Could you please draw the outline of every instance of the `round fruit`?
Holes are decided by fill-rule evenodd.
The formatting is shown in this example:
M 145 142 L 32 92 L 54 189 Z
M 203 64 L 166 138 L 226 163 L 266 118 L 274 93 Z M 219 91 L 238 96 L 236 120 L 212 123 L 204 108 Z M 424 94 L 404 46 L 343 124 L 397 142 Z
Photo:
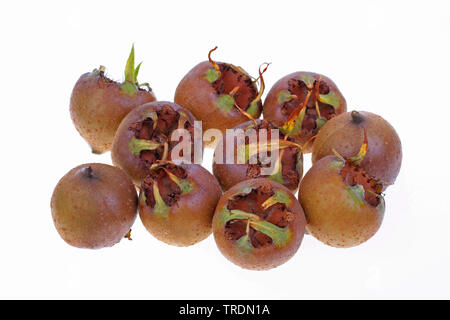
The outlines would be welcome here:
M 346 159 L 357 153 L 362 140 L 361 132 L 365 129 L 367 133 L 368 145 L 368 150 L 360 166 L 369 174 L 384 182 L 393 183 L 398 175 L 401 165 L 402 157 L 402 151 L 401 142 L 395 130 L 388 122 L 378 115 L 369 112 L 361 111 L 353 111 L 338 116 L 329 121 L 322 129 L 316 138 L 313 146 L 312 157 L 312 162 L 314 163 L 325 156 L 333 154 L 333 148 Z
M 383 186 L 381 182 L 370 175 L 359 165 L 363 158 L 367 147 L 367 139 L 356 157 L 345 159 L 339 155 L 327 156 L 316 162 L 301 181 L 299 192 L 299 200 L 304 210 L 308 224 L 307 229 L 314 237 L 328 245 L 335 247 L 350 247 L 358 245 L 366 241 L 376 233 L 380 226 L 384 215 L 385 205 L 384 199 L 381 193 Z
M 318 133 L 322 126 L 330 119 L 346 111 L 346 101 L 332 80 L 325 76 L 319 74 L 308 72 L 295 72 L 284 77 L 275 83 L 269 92 L 264 102 L 263 111 L 264 119 L 273 122 L 280 127 L 283 132 L 290 135 L 299 143 L 303 145 Z M 303 150 L 304 153 L 312 151 L 310 146 Z
M 201 166 L 193 164 L 187 165 L 176 165 L 170 162 L 162 161 L 152 165 L 149 175 L 143 180 L 139 200 L 139 207 L 140 217 L 147 230 L 158 239 L 169 244 L 179 246 L 190 246 L 208 237 L 212 231 L 211 225 L 215 207 L 222 193 L 220 188 L 214 176 Z
M 94 249 L 98 248 L 109 247 L 117 243 L 124 237 L 129 237 L 130 229 L 134 222 L 137 214 L 137 196 L 135 188 L 128 176 L 121 169 L 105 164 L 91 163 L 81 165 L 68 172 L 59 182 L 55 188 L 51 200 L 51 208 L 53 220 L 56 228 L 61 237 L 69 244 L 76 247 Z
M 278 127 L 265 120 L 252 120 L 237 126 L 232 131 L 228 131 L 222 140 L 217 146 L 215 150 L 213 165 L 213 172 L 221 185 L 224 192 L 239 182 L 252 178 L 266 177 L 285 186 L 293 192 L 297 189 L 303 173 L 303 158 L 301 146 L 293 142 L 291 138 L 286 138 L 282 132 L 278 131 Z M 233 163 L 226 163 L 227 147 L 227 139 L 233 139 L 233 151 L 234 159 Z M 270 151 L 278 153 L 276 159 L 273 164 L 273 169 L 271 174 L 262 174 L 262 168 L 270 169 L 270 163 L 264 163 L 264 159 L 270 159 L 272 154 Z M 272 130 L 277 130 L 279 135 L 278 143 L 278 146 L 272 146 L 271 142 L 272 134 Z M 245 143 L 239 144 L 239 140 L 236 134 L 240 128 L 246 134 Z M 254 130 L 255 136 L 251 142 L 250 138 L 250 130 Z M 239 164 L 238 162 L 240 155 L 245 160 L 245 164 Z M 260 137 L 267 137 L 266 142 L 260 141 Z M 268 134 L 261 134 L 265 129 Z M 218 154 L 220 150 L 222 157 Z M 266 152 L 266 156 L 262 155 Z
M 216 209 L 213 221 L 213 230 L 216 243 L 223 255 L 232 262 L 246 269 L 264 270 L 276 267 L 284 263 L 292 257 L 298 249 L 303 238 L 306 224 L 304 213 L 298 201 L 287 188 L 271 180 L 263 178 L 245 180 L 236 185 L 226 192 L 220 199 Z
M 235 126 L 248 120 L 243 111 L 249 114 L 254 118 L 259 118 L 262 106 L 261 98 L 264 87 L 264 83 L 261 76 L 261 89 L 259 93 L 254 80 L 241 68 L 227 63 L 219 62 L 215 62 L 211 59 L 210 55 L 217 47 L 209 52 L 209 61 L 202 62 L 189 71 L 181 81 L 176 90 L 174 102 L 190 110 L 198 120 L 202 120 L 202 126 L 204 131 L 210 129 L 220 129 L 224 135 L 226 130 Z M 260 71 L 260 75 L 265 71 Z
M 70 102 L 70 111 L 73 122 L 80 135 L 88 142 L 92 149 L 92 153 L 102 153 L 110 150 L 115 133 L 121 121 L 131 110 L 140 105 L 147 102 L 155 101 L 156 99 L 150 87 L 146 84 L 146 89 L 142 88 L 137 81 L 137 77 L 140 66 L 140 64 L 134 69 L 134 48 L 132 48 L 125 70 L 125 81 L 122 83 L 115 82 L 109 79 L 105 76 L 104 67 L 97 69 L 92 72 L 83 74 L 76 83 L 73 89 Z
M 140 185 L 142 179 L 148 175 L 151 165 L 158 160 L 170 160 L 176 157 L 184 157 L 192 162 L 201 162 L 201 153 L 199 159 L 195 159 L 194 136 L 194 123 L 195 119 L 189 111 L 171 102 L 158 101 L 145 104 L 140 106 L 129 113 L 122 122 L 117 131 L 113 144 L 111 154 L 113 163 L 124 170 L 132 179 L 136 185 Z M 181 140 L 175 135 L 178 129 L 185 129 L 185 132 L 190 135 L 190 142 Z M 175 147 L 181 147 L 186 146 L 190 148 L 190 156 L 180 152 L 171 154 Z M 197 144 L 202 145 L 201 140 L 201 134 L 199 134 L 200 140 Z

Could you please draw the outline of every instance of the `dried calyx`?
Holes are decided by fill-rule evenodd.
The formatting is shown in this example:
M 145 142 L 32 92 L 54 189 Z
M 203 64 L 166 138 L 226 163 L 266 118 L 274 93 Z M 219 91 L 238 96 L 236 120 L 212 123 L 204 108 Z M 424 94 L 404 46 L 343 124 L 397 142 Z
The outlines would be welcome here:
M 188 174 L 184 168 L 169 161 L 159 162 L 152 165 L 149 175 L 143 179 L 141 187 L 147 205 L 155 209 L 155 213 L 165 215 L 168 213 L 169 208 L 178 202 L 182 194 L 188 193 L 192 191 L 192 184 L 187 180 Z
M 261 75 L 266 71 L 269 64 L 268 63 L 263 71 L 259 70 L 259 77 L 254 80 L 241 68 L 231 64 L 219 62 L 219 63 L 214 62 L 211 57 L 211 53 L 217 49 L 217 46 L 209 52 L 208 57 L 211 64 L 212 68 L 208 69 L 206 75 L 206 79 L 214 89 L 219 97 L 218 99 L 218 103 L 225 112 L 231 111 L 234 108 L 243 113 L 246 112 L 251 117 L 257 113 L 257 109 L 262 106 L 261 97 L 264 90 L 264 81 Z M 259 93 L 255 83 L 255 82 L 260 80 L 260 88 Z
M 185 129 L 189 131 L 192 138 L 194 133 L 194 128 L 187 115 L 182 112 L 178 112 L 166 104 L 159 111 L 149 111 L 144 115 L 144 119 L 131 125 L 128 129 L 132 131 L 134 135 L 130 141 L 129 146 L 130 152 L 136 156 L 139 156 L 144 167 L 149 167 L 158 160 L 164 160 L 168 159 L 171 151 L 178 141 L 171 141 L 170 137 L 172 132 L 177 129 Z
M 281 112 L 289 118 L 282 129 L 285 133 L 294 134 L 301 133 L 305 135 L 312 134 L 314 136 L 327 121 L 336 115 L 335 104 L 332 98 L 327 95 L 335 96 L 330 91 L 328 84 L 320 78 L 317 81 L 311 78 L 304 81 L 296 79 L 289 79 L 288 84 L 288 90 L 280 92 L 278 100 L 282 105 Z
M 361 186 L 364 191 L 364 199 L 370 206 L 377 207 L 380 203 L 381 195 L 383 188 L 383 183 L 379 180 L 371 176 L 364 170 L 360 166 L 367 152 L 368 144 L 366 131 L 364 128 L 364 140 L 358 153 L 355 157 L 349 159 L 345 159 L 333 149 L 333 151 L 337 157 L 344 161 L 344 165 L 341 169 L 340 174 L 344 182 L 350 187 Z
M 245 145 L 238 147 L 238 153 L 244 153 L 244 157 L 247 162 L 252 158 L 256 159 L 256 163 L 249 164 L 246 174 L 247 178 L 267 177 L 279 183 L 286 185 L 291 189 L 295 189 L 298 185 L 300 180 L 299 169 L 302 159 L 301 146 L 292 141 L 281 132 L 279 132 L 279 139 L 275 145 L 271 145 L 271 130 L 279 128 L 267 121 L 262 120 L 251 128 L 257 131 L 257 140 L 256 144 L 250 144 L 249 137 L 246 137 Z M 270 166 L 270 162 L 262 158 L 262 152 L 267 152 L 267 157 L 271 157 L 271 152 L 278 152 L 278 159 L 272 174 L 268 176 L 261 175 L 261 168 Z M 267 144 L 263 143 L 259 141 L 259 130 L 267 130 Z
M 226 208 L 229 212 L 225 228 L 225 239 L 239 241 L 241 245 L 259 248 L 271 245 L 280 246 L 284 244 L 290 236 L 290 230 L 287 228 L 294 218 L 294 214 L 287 210 L 286 204 L 290 202 L 290 198 L 286 192 L 281 190 L 275 190 L 269 185 L 263 185 L 238 195 L 236 195 L 228 200 Z

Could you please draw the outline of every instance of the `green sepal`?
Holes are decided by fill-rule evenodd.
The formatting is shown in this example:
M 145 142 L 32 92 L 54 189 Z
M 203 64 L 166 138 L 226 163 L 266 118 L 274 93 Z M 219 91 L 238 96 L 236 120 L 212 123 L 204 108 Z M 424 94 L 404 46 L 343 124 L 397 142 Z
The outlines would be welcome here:
M 303 162 L 302 151 L 299 151 L 297 154 L 296 165 L 296 169 L 299 174 L 302 171 L 303 167 Z
M 120 85 L 121 89 L 127 94 L 131 96 L 132 96 L 137 93 L 137 89 L 138 90 L 135 84 L 134 84 L 130 82 L 126 81 Z
M 281 228 L 265 220 L 261 220 L 257 222 L 251 222 L 251 226 L 256 230 L 261 232 L 268 236 L 272 239 L 273 243 L 276 247 L 280 247 L 284 245 L 288 242 L 291 237 L 291 230 L 288 228 Z
M 142 191 L 139 196 L 139 203 L 143 205 L 147 204 L 146 203 L 147 198 L 146 197 L 145 192 Z
M 364 197 L 365 191 L 362 185 L 357 184 L 354 186 L 347 186 L 348 194 L 350 198 L 355 205 L 355 206 L 360 207 L 364 205 Z
M 326 118 L 322 117 L 318 117 L 316 120 L 317 129 L 320 130 L 323 126 L 324 125 L 325 125 L 327 121 Z
M 247 234 L 238 239 L 238 240 L 236 244 L 239 249 L 244 252 L 249 252 L 253 250 L 254 248 L 251 244 L 249 238 L 249 237 Z
M 223 113 L 227 113 L 234 109 L 235 102 L 234 98 L 227 94 L 222 95 L 216 99 L 216 103 L 219 107 L 219 108 Z
M 339 109 L 340 105 L 340 98 L 334 91 L 330 91 L 328 94 L 324 95 L 319 94 L 319 101 L 326 104 L 333 106 L 335 109 Z
M 213 68 L 208 68 L 206 72 L 205 77 L 206 80 L 211 83 L 215 82 L 220 76 L 220 72 Z
M 258 104 L 259 100 L 257 101 L 252 101 L 249 107 L 247 108 L 246 112 L 250 114 L 252 117 L 256 118 L 258 115 L 258 108 L 259 110 Z
M 278 104 L 282 104 L 288 101 L 292 100 L 292 93 L 287 90 L 282 90 L 280 91 L 279 91 L 277 99 Z
M 280 163 L 279 168 L 279 169 L 273 174 L 267 177 L 273 181 L 277 182 L 281 184 L 285 183 L 284 182 L 284 180 L 282 176 L 282 166 Z
M 311 75 L 307 74 L 302 74 L 300 77 L 301 80 L 310 88 L 314 86 L 314 82 L 317 80 Z
M 187 194 L 193 191 L 194 189 L 194 184 L 191 182 L 185 179 L 180 179 L 179 182 L 178 186 L 181 188 L 183 194 Z
M 138 92 L 138 85 L 137 78 L 142 62 L 138 64 L 138 65 L 135 69 L 134 64 L 135 66 L 134 44 L 133 43 L 132 48 L 129 57 L 128 57 L 125 69 L 125 79 L 121 86 L 121 89 L 129 95 L 133 95 Z
M 288 123 L 287 123 L 281 127 L 281 129 L 282 133 L 292 135 L 296 135 L 300 132 L 302 125 L 303 120 L 306 112 L 306 107 L 304 107 L 300 112 L 297 118 L 298 119 L 293 120 L 294 122 L 294 126 L 291 128 L 293 129 L 289 129 Z
M 129 143 L 129 150 L 133 155 L 138 156 L 140 155 L 141 151 L 146 150 L 154 150 L 161 146 L 161 144 L 154 142 L 154 141 L 142 139 L 138 139 L 133 136 Z
M 153 209 L 155 215 L 158 216 L 162 217 L 167 218 L 170 210 L 170 207 L 166 205 L 159 192 L 159 190 L 155 182 L 153 185 L 153 193 L 155 201 L 155 205 Z

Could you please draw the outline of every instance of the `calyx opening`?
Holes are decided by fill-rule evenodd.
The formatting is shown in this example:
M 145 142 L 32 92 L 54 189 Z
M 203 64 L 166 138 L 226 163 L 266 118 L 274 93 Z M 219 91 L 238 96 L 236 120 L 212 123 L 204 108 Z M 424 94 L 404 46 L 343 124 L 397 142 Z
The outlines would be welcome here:
M 141 166 L 148 168 L 158 160 L 164 160 L 171 159 L 171 151 L 180 141 L 171 141 L 170 137 L 173 131 L 177 129 L 184 129 L 188 130 L 191 136 L 191 142 L 193 145 L 194 129 L 193 125 L 189 120 L 185 114 L 175 111 L 170 105 L 164 105 L 159 111 L 150 111 L 145 115 L 143 120 L 131 124 L 128 129 L 132 131 L 134 135 L 129 144 L 129 148 L 130 152 L 139 157 L 141 161 Z M 194 150 L 192 145 L 191 150 Z
M 372 206 L 375 207 L 379 206 L 381 193 L 383 189 L 383 185 L 380 181 L 375 178 L 371 176 L 359 166 L 347 161 L 340 171 L 340 174 L 343 180 L 347 185 L 352 186 L 361 185 L 364 190 L 364 198 L 367 203 Z
M 300 147 L 296 146 L 290 137 L 285 139 L 285 135 L 279 130 L 279 144 L 280 150 L 275 150 L 279 153 L 280 161 L 280 165 L 272 175 L 275 180 L 282 180 L 277 182 L 281 183 L 290 189 L 296 189 L 300 181 L 300 176 L 297 167 L 301 151 Z M 249 164 L 246 174 L 246 178 L 268 177 L 268 175 L 261 175 L 261 168 L 270 166 L 270 163 L 263 163 L 263 160 L 259 154 L 256 155 L 257 163 L 255 164 Z M 263 129 L 267 131 L 267 142 L 271 142 L 271 130 L 279 128 L 266 120 L 262 120 L 251 128 L 257 131 L 257 136 L 258 150 L 259 148 L 259 131 Z M 249 137 L 246 137 L 245 145 L 249 146 Z M 267 151 L 269 158 L 274 151 Z M 286 144 L 286 142 L 292 142 L 292 144 Z
M 224 63 L 217 63 L 220 71 L 220 75 L 218 79 L 211 83 L 212 86 L 218 95 L 228 94 L 233 97 L 235 102 L 241 109 L 246 110 L 249 108 L 252 102 L 258 95 L 257 89 L 250 76 L 230 64 Z
M 259 248 L 274 244 L 278 245 L 286 240 L 286 234 L 289 230 L 287 228 L 294 218 L 294 214 L 288 211 L 286 207 L 286 197 L 281 195 L 269 185 L 264 184 L 256 188 L 252 189 L 249 193 L 236 195 L 228 200 L 227 209 L 237 217 L 226 222 L 225 227 L 225 238 L 229 240 L 238 240 L 245 236 L 253 248 Z
M 162 207 L 166 206 L 170 207 L 177 203 L 183 192 L 182 188 L 179 184 L 179 181 L 187 178 L 187 173 L 185 169 L 170 162 L 161 163 L 155 164 L 147 177 L 143 179 L 141 186 L 142 190 L 145 194 L 146 204 L 152 208 L 156 206 Z
M 305 109 L 302 114 L 301 125 L 300 129 L 303 135 L 307 135 L 310 134 L 315 135 L 325 123 L 336 115 L 336 109 L 331 105 L 320 101 L 320 95 L 326 95 L 330 93 L 330 88 L 328 84 L 319 78 L 319 80 L 314 80 L 311 85 L 309 85 L 303 81 L 293 78 L 288 80 L 288 90 L 282 96 L 282 104 L 281 111 L 284 116 L 291 118 L 292 113 L 296 112 L 299 107 Z

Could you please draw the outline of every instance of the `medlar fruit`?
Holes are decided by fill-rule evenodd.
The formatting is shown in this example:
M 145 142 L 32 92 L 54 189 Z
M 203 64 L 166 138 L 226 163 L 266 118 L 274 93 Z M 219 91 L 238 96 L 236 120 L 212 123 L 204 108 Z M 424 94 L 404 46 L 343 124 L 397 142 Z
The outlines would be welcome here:
M 61 237 L 69 244 L 76 247 L 94 249 L 112 246 L 128 235 L 137 215 L 137 196 L 135 188 L 129 177 L 120 169 L 109 165 L 97 163 L 90 163 L 81 165 L 69 171 L 58 183 L 54 190 L 51 200 L 51 208 L 54 224 Z
M 277 81 L 270 90 L 264 102 L 263 111 L 263 118 L 274 123 L 286 134 L 294 138 L 296 142 L 303 145 L 317 134 L 323 125 L 330 119 L 346 111 L 346 101 L 332 80 L 325 76 L 310 72 L 295 72 L 284 77 Z M 302 151 L 305 153 L 311 152 L 311 145 L 309 145 Z
M 195 119 L 189 111 L 171 102 L 158 101 L 142 105 L 135 109 L 127 115 L 120 125 L 115 136 L 111 153 L 112 161 L 115 165 L 123 169 L 132 179 L 135 184 L 139 186 L 142 179 L 148 175 L 151 165 L 158 160 L 172 160 L 172 152 L 177 145 L 184 142 L 189 149 L 191 155 L 182 155 L 183 150 L 175 156 L 184 156 L 192 162 L 199 159 L 194 159 L 195 152 L 194 145 L 194 123 Z M 186 129 L 190 136 L 190 141 L 184 141 L 172 136 L 177 129 Z
M 183 164 L 179 165 L 166 161 L 160 161 L 152 165 L 149 174 L 142 182 L 139 203 L 139 211 L 141 220 L 148 231 L 159 240 L 172 245 L 181 246 L 190 246 L 208 237 L 212 231 L 211 224 L 216 205 L 222 193 L 220 188 L 214 176 L 201 166 L 194 164 Z
M 303 238 L 306 224 L 304 213 L 298 201 L 287 188 L 271 180 L 263 178 L 257 178 L 244 181 L 229 189 L 221 198 L 218 203 L 213 220 L 213 230 L 216 243 L 223 255 L 229 260 L 242 268 L 260 270 L 274 268 L 284 263 L 292 257 L 298 249 Z
M 141 63 L 134 69 L 134 47 L 133 47 L 127 62 L 125 70 L 125 81 L 121 84 L 110 79 L 105 76 L 105 68 L 102 66 L 92 72 L 83 74 L 76 83 L 73 89 L 70 101 L 70 114 L 76 129 L 92 148 L 92 152 L 99 154 L 110 150 L 111 148 L 114 136 L 119 125 L 122 120 L 131 110 L 144 103 L 157 100 L 152 90 L 147 84 L 138 84 L 137 77 Z
M 293 192 L 297 189 L 301 178 L 303 174 L 303 158 L 301 147 L 290 138 L 286 137 L 275 125 L 265 120 L 252 120 L 237 126 L 232 131 L 228 130 L 221 142 L 216 146 L 213 164 L 213 172 L 221 185 L 224 192 L 239 182 L 252 178 L 266 177 L 285 186 Z M 235 134 L 240 128 L 245 133 L 252 129 L 256 131 L 256 141 L 250 141 L 250 137 L 246 135 L 243 145 L 238 145 L 239 141 Z M 234 163 L 226 163 L 227 140 L 234 139 L 233 147 Z M 271 156 L 273 152 L 277 153 L 276 161 L 273 165 L 274 169 L 270 175 L 263 175 L 261 172 L 264 167 L 268 168 L 271 163 L 264 160 L 271 160 Z M 278 130 L 277 151 L 272 144 L 272 130 Z M 266 141 L 260 141 L 260 131 L 267 130 Z M 239 164 L 238 161 L 240 156 L 244 158 L 246 164 Z M 249 160 L 255 156 L 254 163 L 249 164 Z M 221 150 L 222 158 L 217 154 Z M 266 158 L 261 152 L 267 152 Z M 227 138 L 231 135 L 230 139 Z
M 381 116 L 365 111 L 352 111 L 338 116 L 330 120 L 322 129 L 317 136 L 313 145 L 312 158 L 313 163 L 326 156 L 333 154 L 333 149 L 346 158 L 350 157 L 357 153 L 362 140 L 360 132 L 364 128 L 367 132 L 368 146 L 367 153 L 360 165 L 368 174 L 388 183 L 394 183 L 397 176 L 400 170 L 402 158 L 402 151 L 401 142 L 394 128 L 385 120 Z

